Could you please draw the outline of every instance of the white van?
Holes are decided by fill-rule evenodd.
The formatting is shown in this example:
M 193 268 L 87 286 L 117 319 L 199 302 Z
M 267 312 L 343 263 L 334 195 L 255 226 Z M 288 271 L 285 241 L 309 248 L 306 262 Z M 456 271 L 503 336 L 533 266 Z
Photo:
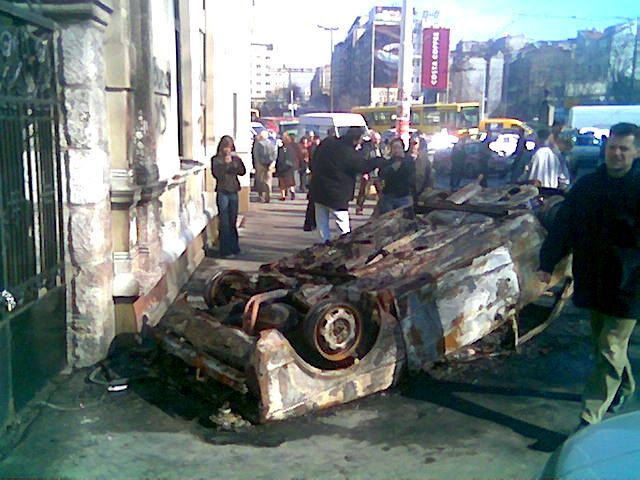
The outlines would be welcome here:
M 608 135 L 612 125 L 621 122 L 628 122 L 636 124 L 640 124 L 640 105 L 595 105 L 591 106 L 577 106 L 570 109 L 567 123 L 570 128 L 577 130 L 581 133 L 585 133 L 590 130 L 599 137 L 603 134 Z
M 308 136 L 310 132 L 322 139 L 328 136 L 329 132 L 334 132 L 338 137 L 342 135 L 351 127 L 360 127 L 364 128 L 365 132 L 368 131 L 365 119 L 361 114 L 347 113 L 308 113 L 300 116 L 298 126 L 298 140 L 304 136 Z

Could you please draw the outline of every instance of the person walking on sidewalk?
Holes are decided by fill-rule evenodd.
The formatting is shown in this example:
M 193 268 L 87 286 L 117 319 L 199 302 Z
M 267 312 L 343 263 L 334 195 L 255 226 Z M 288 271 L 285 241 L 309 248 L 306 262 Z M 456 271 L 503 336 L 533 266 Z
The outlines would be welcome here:
M 415 183 L 415 165 L 414 160 L 409 153 L 405 153 L 403 140 L 399 138 L 395 138 L 390 142 L 391 157 L 387 166 L 380 168 L 379 177 L 383 184 L 378 210 L 381 215 L 395 209 L 407 207 L 413 205 L 413 195 Z
M 310 172 L 309 166 L 311 155 L 311 140 L 307 137 L 303 137 L 300 141 L 298 148 L 299 152 L 299 159 L 300 161 L 298 170 L 299 178 L 299 189 L 300 193 L 306 193 L 308 188 L 308 176 Z
M 363 173 L 360 179 L 358 194 L 356 200 L 356 215 L 362 215 L 366 198 L 369 194 L 372 187 L 375 188 L 376 195 L 379 195 L 380 183 L 375 170 L 368 173 Z M 381 142 L 382 137 L 377 131 L 370 131 L 370 141 L 363 144 L 362 149 L 365 158 L 373 158 L 382 157 Z
M 275 172 L 278 182 L 281 195 L 280 200 L 285 202 L 288 191 L 291 200 L 295 200 L 295 172 L 299 165 L 299 152 L 297 148 L 297 143 L 293 140 L 289 134 L 285 133 L 282 136 L 282 146 L 279 148 L 276 161 L 276 168 Z
M 275 145 L 270 142 L 268 138 L 268 134 L 267 130 L 262 130 L 257 136 L 253 143 L 252 152 L 252 158 L 255 171 L 255 188 L 262 202 L 269 204 L 272 185 L 272 173 L 273 165 L 276 159 L 276 150 Z
M 531 160 L 529 175 L 529 180 L 543 192 L 551 190 L 563 189 L 567 187 L 569 183 L 569 174 L 556 154 L 553 147 L 549 142 L 550 131 L 544 127 L 537 132 L 537 139 L 538 147 Z
M 470 134 L 466 131 L 461 137 L 457 143 L 453 146 L 451 154 L 450 175 L 450 187 L 452 191 L 459 189 L 464 174 L 466 159 L 465 145 L 470 142 Z
M 354 196 L 356 176 L 380 167 L 384 159 L 378 158 L 371 158 L 365 159 L 363 152 L 356 149 L 364 132 L 361 127 L 350 127 L 342 138 L 330 137 L 325 138 L 318 147 L 312 161 L 312 167 L 310 193 L 315 203 L 315 215 L 317 228 L 320 238 L 323 243 L 330 240 L 330 217 L 334 219 L 342 235 L 350 232 L 350 221 L 348 209 L 349 202 Z
M 220 139 L 216 155 L 212 157 L 212 173 L 217 182 L 216 187 L 216 200 L 218 211 L 219 253 L 221 257 L 229 257 L 240 253 L 238 232 L 236 227 L 238 212 L 238 193 L 241 189 L 238 177 L 246 174 L 246 169 L 241 159 L 236 155 L 234 142 L 231 136 L 225 135 Z
M 412 160 L 414 167 L 414 177 L 413 175 L 414 186 L 412 190 L 414 198 L 417 199 L 428 189 L 433 189 L 435 182 L 435 172 L 428 154 L 427 147 L 427 143 L 422 136 L 414 134 L 410 139 L 409 144 L 409 148 L 406 156 Z
M 617 411 L 635 392 L 635 383 L 627 353 L 629 340 L 640 314 L 640 159 L 636 158 L 640 152 L 640 133 L 637 126 L 629 123 L 620 123 L 613 126 L 606 150 L 605 163 L 594 172 L 579 179 L 566 197 L 541 248 L 539 278 L 547 284 L 556 265 L 567 253 L 573 253 L 573 273 L 575 282 L 574 303 L 590 310 L 592 335 L 595 358 L 595 366 L 584 389 L 581 417 L 581 426 L 600 422 L 607 410 Z

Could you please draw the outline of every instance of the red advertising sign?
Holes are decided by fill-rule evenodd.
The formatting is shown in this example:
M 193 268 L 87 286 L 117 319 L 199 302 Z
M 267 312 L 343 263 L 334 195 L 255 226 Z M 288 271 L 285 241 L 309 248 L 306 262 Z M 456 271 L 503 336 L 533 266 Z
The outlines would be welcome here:
M 449 39 L 450 30 L 446 28 L 424 28 L 423 33 L 422 77 L 422 88 L 426 90 L 446 90 L 448 82 Z

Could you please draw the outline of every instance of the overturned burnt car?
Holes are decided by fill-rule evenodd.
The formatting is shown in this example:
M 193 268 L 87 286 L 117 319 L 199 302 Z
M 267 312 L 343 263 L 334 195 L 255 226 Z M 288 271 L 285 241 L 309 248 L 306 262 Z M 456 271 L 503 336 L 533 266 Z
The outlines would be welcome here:
M 253 278 L 240 271 L 221 271 L 208 282 L 204 294 L 208 309 L 182 305 L 182 314 L 166 316 L 154 329 L 164 349 L 196 367 L 199 375 L 210 377 L 258 400 L 259 421 L 277 420 L 350 401 L 391 387 L 403 373 L 421 370 L 483 338 L 504 324 L 512 326 L 516 341 L 523 342 L 542 330 L 558 314 L 571 289 L 566 260 L 556 270 L 549 285 L 538 282 L 538 252 L 546 234 L 545 225 L 551 219 L 561 197 L 543 199 L 533 186 L 512 186 L 499 189 L 483 189 L 473 183 L 454 193 L 434 190 L 420 198 L 414 209 L 397 210 L 381 216 L 327 245 L 317 245 L 262 267 Z M 548 318 L 527 332 L 520 331 L 518 312 L 546 292 L 555 296 Z

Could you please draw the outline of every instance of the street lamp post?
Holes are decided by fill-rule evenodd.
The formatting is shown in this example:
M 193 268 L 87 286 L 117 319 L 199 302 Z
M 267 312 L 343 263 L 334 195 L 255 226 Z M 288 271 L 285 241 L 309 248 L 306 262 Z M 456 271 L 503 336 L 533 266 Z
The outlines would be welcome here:
M 333 32 L 338 30 L 338 27 L 326 27 L 318 24 L 317 27 L 325 31 L 330 31 L 330 74 L 331 72 L 330 79 L 330 111 L 333 112 L 334 110 L 334 94 L 333 96 L 334 88 L 334 78 L 333 80 L 334 75 L 332 62 L 333 56 Z
M 396 131 L 398 136 L 403 140 L 405 147 L 409 147 L 409 134 L 412 78 L 413 68 L 412 64 L 413 58 L 413 0 L 403 0 L 401 27 L 400 56 L 398 75 L 398 113 L 396 123 Z

